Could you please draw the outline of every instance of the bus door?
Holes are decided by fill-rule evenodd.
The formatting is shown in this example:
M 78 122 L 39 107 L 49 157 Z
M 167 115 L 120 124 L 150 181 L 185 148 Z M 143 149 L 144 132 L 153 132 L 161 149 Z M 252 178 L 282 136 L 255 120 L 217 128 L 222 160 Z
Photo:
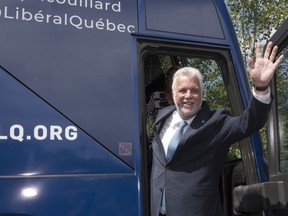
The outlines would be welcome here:
M 273 215 L 288 215 L 288 72 L 288 19 L 283 23 L 283 24 L 277 31 L 271 39 L 279 48 L 278 56 L 284 53 L 285 59 L 280 66 L 276 74 L 272 87 L 273 92 L 275 96 L 273 107 L 268 124 L 268 142 L 269 164 L 269 169 L 270 179 L 269 181 L 277 183 L 278 187 L 277 186 L 278 191 L 274 191 L 274 194 L 273 194 L 275 201 L 274 205 L 276 205 Z
M 138 61 L 140 62 L 138 71 L 140 72 L 138 80 L 140 101 L 139 102 L 139 113 L 143 113 L 140 119 L 141 128 L 145 131 L 141 141 L 145 160 L 143 164 L 144 175 L 143 184 L 143 192 L 144 200 L 148 201 L 145 205 L 149 206 L 149 183 L 151 167 L 151 142 L 153 138 L 152 127 L 156 116 L 159 110 L 174 103 L 165 98 L 167 91 L 167 79 L 171 76 L 168 71 L 173 67 L 178 68 L 188 66 L 194 67 L 199 69 L 203 75 L 204 79 L 204 87 L 205 89 L 204 98 L 208 103 L 211 109 L 226 108 L 234 115 L 241 114 L 244 108 L 238 84 L 237 78 L 229 48 L 225 46 L 220 46 L 182 42 L 172 40 L 167 42 L 153 40 L 143 37 L 138 39 Z M 250 166 L 248 170 L 256 170 L 255 165 L 245 157 L 242 161 L 240 145 L 245 152 L 252 152 L 251 148 L 252 144 L 250 139 L 246 139 L 238 143 L 234 143 L 225 158 L 218 158 L 226 163 L 223 174 L 219 180 L 219 188 L 223 205 L 225 216 L 229 216 L 233 215 L 232 204 L 232 174 L 235 167 L 242 166 L 241 173 L 237 172 L 242 178 L 236 180 L 238 184 L 244 184 L 248 181 L 255 181 L 250 173 L 246 179 L 243 168 L 243 167 Z
M 269 176 L 267 181 L 262 183 L 239 187 L 234 190 L 235 205 L 234 207 L 236 211 L 246 215 L 248 214 L 265 212 L 265 215 L 270 215 L 277 216 L 288 215 L 288 72 L 288 18 L 282 25 L 274 34 L 271 39 L 272 42 L 279 47 L 278 57 L 284 53 L 285 59 L 279 67 L 271 84 L 271 88 L 274 98 L 271 111 L 267 123 L 267 149 L 268 155 L 267 159 Z

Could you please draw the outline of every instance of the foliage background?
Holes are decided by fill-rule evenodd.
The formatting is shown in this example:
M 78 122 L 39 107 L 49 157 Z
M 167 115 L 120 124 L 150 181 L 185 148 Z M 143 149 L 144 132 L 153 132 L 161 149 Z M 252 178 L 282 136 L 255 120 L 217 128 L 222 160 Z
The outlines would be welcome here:
M 271 36 L 275 31 L 283 22 L 288 16 L 288 0 L 225 0 L 228 9 L 236 32 L 239 43 L 243 56 L 245 62 L 247 62 L 247 58 L 250 54 L 253 56 L 255 52 L 255 48 L 256 44 L 260 42 L 264 44 L 268 41 Z
M 278 27 L 288 18 L 288 0 L 225 0 L 232 22 L 236 32 L 239 43 L 243 56 L 244 63 L 247 65 L 247 60 L 249 56 L 255 57 L 255 48 L 257 43 L 266 44 L 269 40 Z M 267 145 L 267 138 L 265 129 L 261 129 L 261 135 L 263 143 L 264 151 L 266 157 L 268 160 Z M 238 153 L 232 151 L 231 154 L 233 155 Z

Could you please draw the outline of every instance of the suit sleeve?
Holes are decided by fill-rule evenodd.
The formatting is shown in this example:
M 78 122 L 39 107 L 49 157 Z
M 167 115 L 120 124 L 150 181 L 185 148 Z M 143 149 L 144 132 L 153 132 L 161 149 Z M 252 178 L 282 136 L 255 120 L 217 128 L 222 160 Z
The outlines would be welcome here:
M 222 111 L 220 121 L 219 123 L 221 128 L 218 137 L 221 141 L 229 145 L 241 140 L 251 135 L 261 129 L 266 123 L 271 106 L 271 103 L 267 104 L 263 103 L 256 99 L 257 98 L 252 97 L 248 106 L 240 116 L 234 117 L 228 115 L 227 111 Z

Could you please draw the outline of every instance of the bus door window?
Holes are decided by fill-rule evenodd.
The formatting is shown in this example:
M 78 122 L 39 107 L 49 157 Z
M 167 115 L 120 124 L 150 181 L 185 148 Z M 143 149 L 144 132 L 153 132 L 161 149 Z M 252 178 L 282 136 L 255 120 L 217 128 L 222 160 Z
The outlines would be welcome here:
M 276 82 L 277 100 L 276 104 L 278 116 L 278 120 L 277 124 L 278 128 L 279 144 L 279 172 L 283 173 L 284 172 L 288 172 L 288 72 L 288 59 L 286 58 L 282 64 L 280 66 L 276 74 Z M 286 46 L 281 52 L 279 55 L 283 54 L 288 52 L 288 47 L 286 44 Z

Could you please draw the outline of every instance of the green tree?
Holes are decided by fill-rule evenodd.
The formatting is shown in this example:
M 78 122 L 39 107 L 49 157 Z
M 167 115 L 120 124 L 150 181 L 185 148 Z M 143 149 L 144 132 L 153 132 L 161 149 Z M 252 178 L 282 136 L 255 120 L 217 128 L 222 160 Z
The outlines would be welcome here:
M 266 41 L 270 38 L 273 33 L 281 24 L 288 16 L 288 0 L 237 0 L 239 1 L 231 0 L 225 0 L 228 9 L 236 32 L 242 53 L 244 58 L 244 62 L 247 62 L 247 57 L 255 54 L 255 47 L 257 43 Z
M 231 0 L 225 0 L 225 2 L 229 11 L 231 19 L 232 20 L 243 56 L 244 64 L 245 62 L 247 66 L 247 60 L 248 56 L 254 56 L 256 44 L 260 42 L 265 44 L 270 38 L 276 29 L 282 24 L 284 20 L 288 18 L 288 0 L 237 0 L 239 1 Z M 268 158 L 267 154 L 267 139 L 266 130 L 262 129 L 260 132 L 262 138 L 265 156 Z

